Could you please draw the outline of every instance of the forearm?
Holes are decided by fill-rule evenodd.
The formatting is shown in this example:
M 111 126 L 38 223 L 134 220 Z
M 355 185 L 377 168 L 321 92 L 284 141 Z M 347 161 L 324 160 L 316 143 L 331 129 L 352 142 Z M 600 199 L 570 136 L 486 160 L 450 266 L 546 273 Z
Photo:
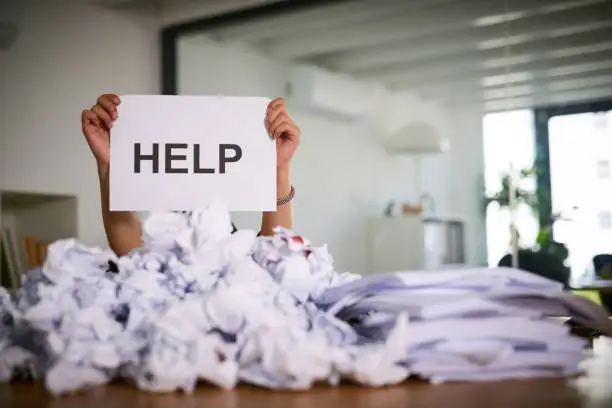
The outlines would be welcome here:
M 293 218 L 292 203 L 290 202 L 277 207 L 277 210 L 272 212 L 264 212 L 262 218 L 261 235 L 266 236 L 272 236 L 274 233 L 274 228 L 279 226 L 288 229 L 293 229 Z M 291 186 L 290 173 L 289 169 L 279 169 L 277 172 L 277 198 L 285 197 L 291 192 Z
M 142 246 L 142 227 L 137 213 L 126 211 L 110 211 L 109 206 L 109 184 L 108 169 L 99 169 L 98 174 L 99 174 L 101 201 L 101 207 L 104 227 L 108 243 L 111 249 L 119 256 L 125 255 L 131 251 Z

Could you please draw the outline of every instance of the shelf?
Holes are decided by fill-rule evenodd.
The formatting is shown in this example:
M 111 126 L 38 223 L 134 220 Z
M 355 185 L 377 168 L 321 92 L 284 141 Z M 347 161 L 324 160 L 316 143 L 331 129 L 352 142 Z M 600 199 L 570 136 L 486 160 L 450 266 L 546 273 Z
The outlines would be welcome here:
M 60 239 L 76 237 L 78 232 L 77 223 L 78 209 L 76 196 L 38 193 L 34 192 L 4 191 L 0 190 L 0 228 L 5 229 L 10 229 L 19 253 L 19 258 L 23 266 L 21 274 L 39 265 L 41 260 L 44 256 L 46 245 Z M 39 249 L 38 263 L 32 259 L 32 247 L 35 243 Z M 7 286 L 5 271 L 1 271 L 2 280 L 1 285 Z M 27 250 L 26 239 L 29 239 L 30 251 Z
M 61 195 L 56 195 L 36 193 L 26 193 L 11 191 L 0 191 L 0 210 L 5 211 L 31 209 L 43 205 L 60 202 L 66 200 L 74 200 L 76 197 Z

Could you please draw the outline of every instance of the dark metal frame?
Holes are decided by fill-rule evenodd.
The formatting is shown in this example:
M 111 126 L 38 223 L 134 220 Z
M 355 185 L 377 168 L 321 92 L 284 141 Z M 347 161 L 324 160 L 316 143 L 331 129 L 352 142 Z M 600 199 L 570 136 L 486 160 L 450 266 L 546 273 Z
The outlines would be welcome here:
M 352 0 L 285 0 L 279 2 L 240 10 L 168 26 L 162 29 L 160 38 L 161 50 L 161 93 L 165 95 L 176 95 L 178 91 L 178 74 L 177 70 L 178 62 L 178 41 L 183 35 L 205 31 L 230 25 L 234 25 L 254 20 L 294 13 L 300 11 L 334 3 L 348 3 Z
M 549 148 L 549 130 L 548 126 L 549 120 L 553 117 L 574 114 L 609 111 L 612 110 L 612 100 L 603 100 L 571 105 L 542 107 L 534 109 L 535 132 L 537 192 L 539 205 L 539 222 L 541 228 L 549 226 L 553 217 L 551 194 L 551 182 Z

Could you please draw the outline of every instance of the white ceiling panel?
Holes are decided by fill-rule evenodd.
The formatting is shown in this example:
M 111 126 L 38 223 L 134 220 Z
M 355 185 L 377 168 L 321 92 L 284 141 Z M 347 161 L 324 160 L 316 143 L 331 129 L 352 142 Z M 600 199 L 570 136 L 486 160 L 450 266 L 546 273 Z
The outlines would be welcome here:
M 308 7 L 301 1 L 302 8 L 276 15 L 262 16 L 208 30 L 206 36 L 221 41 L 241 42 L 272 57 L 312 64 L 336 72 L 346 73 L 363 80 L 379 82 L 393 90 L 410 90 L 451 103 L 480 103 L 491 109 L 509 106 L 557 103 L 566 97 L 571 101 L 612 97 L 612 66 L 612 0 L 339 0 Z M 110 3 L 155 3 L 167 10 L 193 10 L 195 5 L 221 8 L 236 9 L 236 3 L 252 3 L 256 6 L 275 1 L 255 0 L 105 0 Z

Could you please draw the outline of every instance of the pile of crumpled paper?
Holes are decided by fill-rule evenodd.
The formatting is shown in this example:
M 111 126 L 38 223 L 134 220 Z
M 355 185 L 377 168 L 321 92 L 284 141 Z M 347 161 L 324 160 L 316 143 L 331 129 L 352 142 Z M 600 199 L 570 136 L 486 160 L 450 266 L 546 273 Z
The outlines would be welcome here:
M 274 237 L 257 237 L 254 231 L 242 230 L 232 234 L 229 213 L 221 203 L 215 203 L 187 213 L 165 212 L 153 213 L 143 225 L 144 247 L 118 259 L 109 251 L 86 247 L 73 239 L 52 243 L 43 268 L 29 272 L 17 293 L 0 292 L 0 382 L 23 376 L 43 378 L 50 393 L 58 394 L 106 383 L 115 378 L 124 378 L 143 390 L 155 392 L 192 391 L 199 380 L 227 389 L 243 382 L 274 389 L 307 389 L 317 382 L 336 384 L 345 379 L 371 386 L 398 383 L 413 375 L 436 382 L 463 380 L 477 381 L 574 375 L 580 373 L 580 363 L 585 357 L 585 342 L 570 335 L 567 326 L 546 316 L 573 316 L 609 335 L 612 331 L 604 310 L 586 300 L 563 292 L 557 283 L 514 269 L 469 269 L 393 273 L 364 276 L 334 271 L 332 259 L 325 247 L 314 247 L 305 239 L 280 228 Z

